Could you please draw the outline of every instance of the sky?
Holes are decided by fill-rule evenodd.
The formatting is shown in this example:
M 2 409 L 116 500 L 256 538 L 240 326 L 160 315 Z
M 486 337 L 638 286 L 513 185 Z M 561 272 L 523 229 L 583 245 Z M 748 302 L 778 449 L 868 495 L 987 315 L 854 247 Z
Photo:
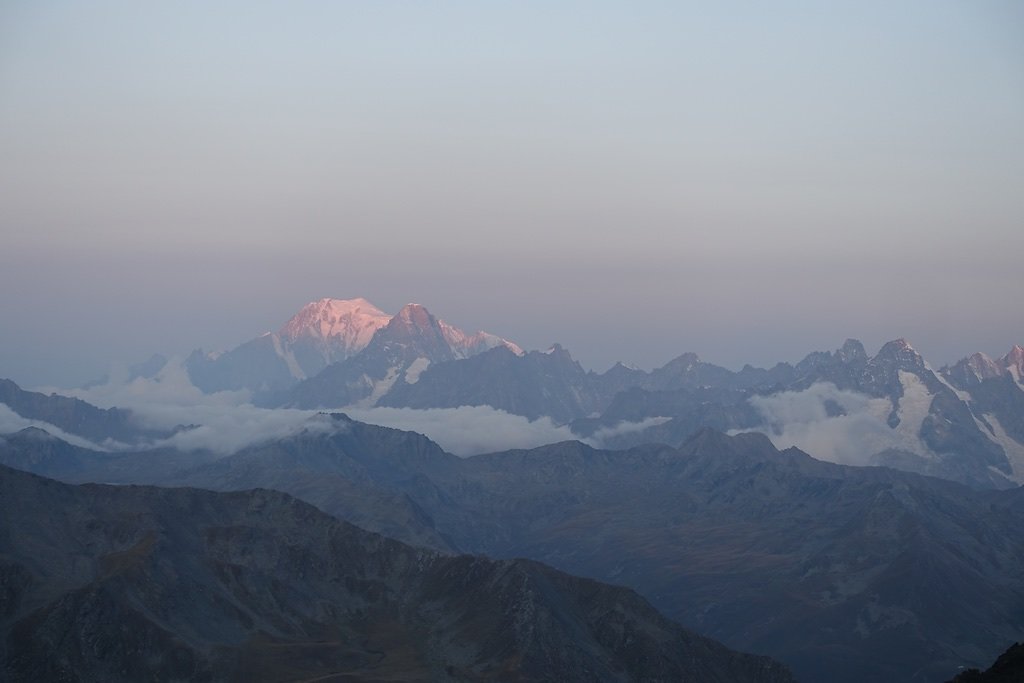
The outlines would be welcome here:
M 989 0 L 825 3 L 547 2 L 47 2 L 8 0 L 0 4 L 0 374 L 26 386 L 79 384 L 103 374 L 112 362 L 227 348 L 279 327 L 308 300 L 363 296 L 390 313 L 413 300 L 462 329 L 485 329 L 534 349 L 561 342 L 587 367 L 602 371 L 618 360 L 651 369 L 686 351 L 731 368 L 791 361 L 859 337 L 871 353 L 887 340 L 904 336 L 937 366 L 978 350 L 999 356 L 1024 339 L 1024 4 Z

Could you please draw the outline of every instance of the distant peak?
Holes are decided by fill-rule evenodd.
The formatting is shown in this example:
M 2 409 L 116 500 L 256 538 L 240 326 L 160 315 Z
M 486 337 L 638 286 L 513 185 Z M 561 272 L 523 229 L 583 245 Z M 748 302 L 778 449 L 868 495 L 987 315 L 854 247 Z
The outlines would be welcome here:
M 846 340 L 840 349 L 836 353 L 837 357 L 842 361 L 846 363 L 856 361 L 867 360 L 867 355 L 863 345 L 859 340 L 850 338 Z
M 686 352 L 668 362 L 662 369 L 665 370 L 676 371 L 686 373 L 692 370 L 701 363 L 700 359 L 696 353 L 690 352 Z
M 1001 359 L 1004 365 L 1014 364 L 1015 365 L 1019 365 L 1024 364 L 1024 347 L 1018 345 L 1014 345 L 1008 354 Z
M 1024 383 L 1024 349 L 1019 345 L 1015 345 L 1007 355 L 1000 359 L 1000 363 L 1013 377 L 1018 383 Z
M 975 385 L 989 379 L 996 378 L 1006 374 L 1007 370 L 984 353 L 978 352 L 961 360 L 946 370 L 945 374 L 953 379 L 961 387 Z
M 890 341 L 883 345 L 879 352 L 879 355 L 897 353 L 918 355 L 916 350 L 913 347 L 906 339 L 901 337 L 894 340 Z
M 404 323 L 411 324 L 418 326 L 430 326 L 433 317 L 425 307 L 416 303 L 408 303 L 400 309 L 395 318 Z
M 422 305 L 418 303 L 412 302 L 405 304 L 399 312 L 399 315 L 408 315 L 412 314 L 416 312 L 427 312 L 427 309 Z
M 967 364 L 978 378 L 984 379 L 1001 376 L 1005 371 L 992 359 L 981 351 L 974 354 L 967 359 Z
M 302 339 L 314 340 L 317 344 L 342 345 L 346 351 L 346 355 L 355 352 L 366 346 L 375 331 L 388 323 L 390 316 L 362 297 L 351 299 L 322 298 L 308 303 L 280 329 L 279 336 L 290 343 Z
M 29 426 L 18 431 L 15 435 L 22 438 L 41 441 L 59 441 L 59 439 L 43 429 L 33 426 Z
M 898 338 L 883 345 L 876 356 L 870 362 L 874 364 L 914 372 L 922 372 L 927 369 L 924 361 L 920 354 L 903 338 Z

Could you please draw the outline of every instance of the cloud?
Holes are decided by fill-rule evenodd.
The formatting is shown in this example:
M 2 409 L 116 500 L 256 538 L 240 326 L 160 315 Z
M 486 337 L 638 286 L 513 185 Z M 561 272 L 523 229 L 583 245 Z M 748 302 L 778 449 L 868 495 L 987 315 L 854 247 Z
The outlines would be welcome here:
M 11 434 L 30 427 L 35 427 L 44 430 L 50 434 L 73 445 L 96 450 L 105 450 L 98 445 L 86 439 L 66 432 L 54 425 L 43 421 L 25 418 L 14 412 L 6 403 L 0 403 L 0 434 Z
M 111 380 L 106 384 L 85 389 L 56 390 L 102 407 L 116 406 L 131 409 L 140 426 L 158 429 L 172 429 L 180 425 L 195 425 L 154 446 L 174 446 L 182 450 L 205 449 L 227 455 L 249 445 L 294 434 L 304 429 L 326 428 L 333 421 L 324 421 L 316 410 L 266 409 L 252 406 L 248 391 L 231 391 L 204 394 L 192 384 L 181 360 L 172 358 L 154 379 L 136 378 L 130 381 Z M 466 406 L 452 409 L 350 408 L 341 410 L 356 420 L 424 434 L 453 454 L 465 456 L 516 448 L 528 448 L 576 438 L 569 428 L 557 426 L 547 417 L 532 421 L 488 406 Z
M 424 434 L 447 451 L 462 457 L 503 450 L 532 448 L 551 443 L 577 438 L 567 426 L 556 426 L 551 419 L 545 417 L 530 421 L 526 418 L 487 406 L 464 406 L 457 408 L 417 409 L 383 407 L 345 410 L 346 414 L 356 420 Z
M 150 379 L 139 377 L 126 381 L 113 373 L 107 383 L 83 389 L 37 389 L 45 393 L 52 391 L 60 394 L 77 397 L 94 405 L 106 408 L 116 406 L 130 408 L 140 413 L 140 417 L 148 417 L 144 408 L 152 407 L 235 406 L 248 404 L 252 397 L 247 390 L 227 391 L 205 394 L 192 384 L 182 359 L 176 357 L 169 360 L 156 376 Z M 153 427 L 165 427 L 174 426 L 159 423 L 159 417 L 150 416 L 158 421 L 146 425 Z
M 603 427 L 597 430 L 588 439 L 581 439 L 585 442 L 595 447 L 599 448 L 603 447 L 606 440 L 629 433 L 641 432 L 649 428 L 663 424 L 673 419 L 669 417 L 650 417 L 638 422 L 633 422 L 621 421 L 610 427 Z
M 84 389 L 62 390 L 58 392 L 79 398 L 100 407 L 120 407 L 130 409 L 136 422 L 146 428 L 169 430 L 182 425 L 190 427 L 165 440 L 154 442 L 153 446 L 170 446 L 182 450 L 207 449 L 220 454 L 228 454 L 252 444 L 297 433 L 303 429 L 321 428 L 325 423 L 316 420 L 316 411 L 282 409 L 272 410 L 253 407 L 249 391 L 225 391 L 206 395 L 192 384 L 180 358 L 170 360 L 153 379 L 137 378 L 127 381 L 112 379 L 105 384 Z
M 861 393 L 839 389 L 831 383 L 817 383 L 802 392 L 787 391 L 768 396 L 754 396 L 749 399 L 750 403 L 760 414 L 765 424 L 763 431 L 778 448 L 796 447 L 819 459 L 847 465 L 869 465 L 873 455 L 887 449 L 897 449 L 924 455 L 928 454 L 915 434 L 906 430 L 892 430 L 885 420 L 892 406 L 888 399 L 871 397 Z M 831 401 L 840 406 L 845 415 L 829 416 L 826 402 Z

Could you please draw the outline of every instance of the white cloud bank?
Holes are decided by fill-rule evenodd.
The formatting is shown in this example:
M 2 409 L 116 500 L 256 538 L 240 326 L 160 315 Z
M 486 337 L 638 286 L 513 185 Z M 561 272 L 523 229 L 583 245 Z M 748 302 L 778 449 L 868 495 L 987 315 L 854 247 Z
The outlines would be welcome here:
M 778 448 L 796 447 L 819 459 L 846 465 L 870 465 L 872 456 L 887 449 L 897 449 L 925 456 L 929 455 L 917 435 L 916 430 L 920 423 L 918 392 L 911 394 L 905 390 L 908 398 L 913 397 L 914 415 L 904 421 L 898 429 L 889 428 L 886 419 L 893 406 L 888 399 L 871 397 L 857 392 L 839 389 L 831 383 L 817 383 L 802 392 L 787 391 L 768 396 L 755 396 L 749 399 L 764 421 L 766 427 L 763 431 Z M 831 401 L 841 407 L 845 415 L 829 416 L 826 401 Z
M 191 384 L 181 359 L 172 359 L 154 379 L 137 378 L 130 381 L 113 381 L 86 389 L 52 391 L 76 397 L 101 407 L 120 407 L 132 410 L 140 426 L 156 429 L 172 429 L 179 425 L 196 425 L 156 445 L 169 445 L 183 450 L 206 449 L 226 455 L 255 443 L 286 436 L 316 425 L 317 410 L 267 409 L 253 406 L 248 391 L 229 391 L 205 394 Z M 529 448 L 577 438 L 568 427 L 555 425 L 548 417 L 532 421 L 488 406 L 465 406 L 456 408 L 418 410 L 401 408 L 343 408 L 339 410 L 360 421 L 425 434 L 447 451 L 461 457 L 516 448 Z M 39 425 L 54 433 L 52 426 Z

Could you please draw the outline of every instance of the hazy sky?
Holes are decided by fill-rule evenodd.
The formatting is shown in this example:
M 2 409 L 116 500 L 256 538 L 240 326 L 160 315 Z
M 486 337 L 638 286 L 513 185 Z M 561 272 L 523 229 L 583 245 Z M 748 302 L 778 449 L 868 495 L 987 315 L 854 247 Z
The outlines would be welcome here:
M 730 367 L 790 360 L 859 336 L 871 350 L 902 335 L 938 365 L 977 350 L 999 355 L 1024 338 L 1024 4 L 1015 1 L 795 3 L 567 2 L 51 2 L 6 0 L 0 10 L 0 373 L 24 384 L 74 384 L 103 373 L 110 361 L 229 347 L 279 325 L 309 299 L 364 296 L 389 312 L 415 300 L 456 325 L 499 333 L 533 349 L 559 341 L 587 366 L 602 370 L 618 359 L 651 368 L 686 350 Z

